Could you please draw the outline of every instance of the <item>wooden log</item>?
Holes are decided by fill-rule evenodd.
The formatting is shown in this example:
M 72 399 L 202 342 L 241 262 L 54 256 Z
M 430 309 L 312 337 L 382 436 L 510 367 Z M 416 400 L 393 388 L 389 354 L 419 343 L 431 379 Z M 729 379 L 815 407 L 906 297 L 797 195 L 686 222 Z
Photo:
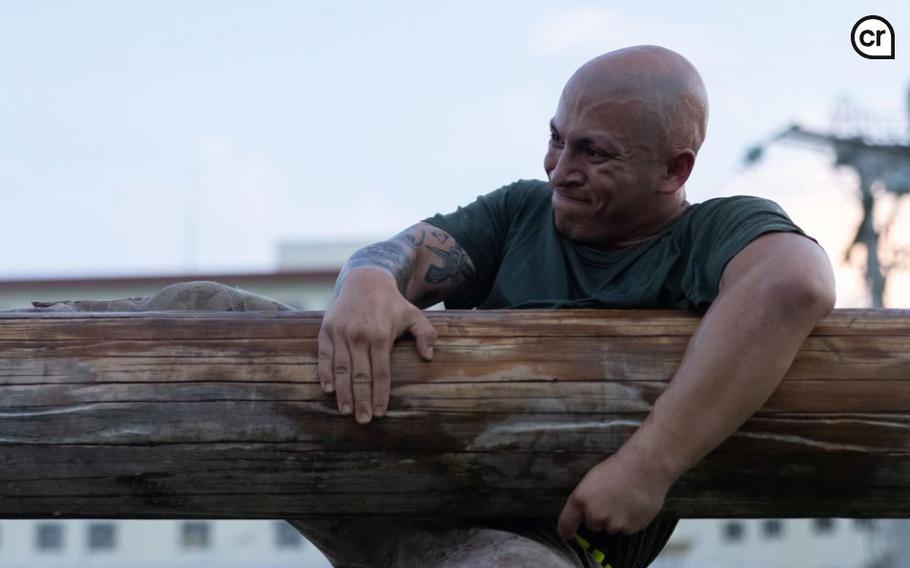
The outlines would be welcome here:
M 289 518 L 330 515 L 413 516 L 476 518 L 555 516 L 583 473 L 617 449 L 638 427 L 671 377 L 699 320 L 676 311 L 508 311 L 427 313 L 439 335 L 433 363 L 421 362 L 410 339 L 399 340 L 392 355 L 393 385 L 390 413 L 366 426 L 336 414 L 334 396 L 323 395 L 315 378 L 317 334 L 322 313 L 9 313 L 0 315 L 0 517 L 225 518 Z M 758 414 L 671 489 L 665 512 L 682 517 L 910 516 L 910 311 L 839 310 L 816 326 L 779 389 Z

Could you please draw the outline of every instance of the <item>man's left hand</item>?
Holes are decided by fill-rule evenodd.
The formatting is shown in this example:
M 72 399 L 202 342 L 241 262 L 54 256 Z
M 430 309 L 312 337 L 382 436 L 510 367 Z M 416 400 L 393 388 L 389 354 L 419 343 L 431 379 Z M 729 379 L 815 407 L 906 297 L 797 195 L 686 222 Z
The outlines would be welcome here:
M 661 509 L 672 481 L 646 467 L 643 467 L 619 453 L 603 461 L 590 470 L 570 495 L 559 517 L 557 529 L 563 540 L 571 540 L 582 522 L 590 531 L 630 534 L 637 532 L 647 526 L 656 516 Z

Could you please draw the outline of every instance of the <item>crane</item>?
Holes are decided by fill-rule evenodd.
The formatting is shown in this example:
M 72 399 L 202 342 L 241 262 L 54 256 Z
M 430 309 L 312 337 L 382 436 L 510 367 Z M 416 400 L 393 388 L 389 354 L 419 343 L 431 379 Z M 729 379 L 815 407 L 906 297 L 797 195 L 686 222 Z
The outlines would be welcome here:
M 858 196 L 861 203 L 863 214 L 855 235 L 845 254 L 845 260 L 849 260 L 854 250 L 859 246 L 866 249 L 865 279 L 870 295 L 872 307 L 883 308 L 883 297 L 888 274 L 903 261 L 899 253 L 893 262 L 883 265 L 880 253 L 880 243 L 882 234 L 887 232 L 897 215 L 892 215 L 883 227 L 877 229 L 874 223 L 874 213 L 876 202 L 876 190 L 893 194 L 899 198 L 910 193 L 910 136 L 905 140 L 891 138 L 885 140 L 872 135 L 869 128 L 853 128 L 853 132 L 835 133 L 821 132 L 793 124 L 772 136 L 767 140 L 750 148 L 745 157 L 746 166 L 751 166 L 759 161 L 769 145 L 779 142 L 793 143 L 814 149 L 834 151 L 834 166 L 845 166 L 851 168 L 857 173 L 859 181 Z M 910 92 L 908 92 L 908 116 L 910 116 Z

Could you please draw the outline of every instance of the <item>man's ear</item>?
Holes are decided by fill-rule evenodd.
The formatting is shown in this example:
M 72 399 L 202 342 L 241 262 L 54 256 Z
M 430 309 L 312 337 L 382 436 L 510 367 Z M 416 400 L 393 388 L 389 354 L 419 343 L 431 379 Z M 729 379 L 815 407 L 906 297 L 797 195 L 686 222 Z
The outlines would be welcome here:
M 695 160 L 695 152 L 687 148 L 676 152 L 666 163 L 666 168 L 661 185 L 660 192 L 668 194 L 673 193 L 685 184 L 693 169 Z

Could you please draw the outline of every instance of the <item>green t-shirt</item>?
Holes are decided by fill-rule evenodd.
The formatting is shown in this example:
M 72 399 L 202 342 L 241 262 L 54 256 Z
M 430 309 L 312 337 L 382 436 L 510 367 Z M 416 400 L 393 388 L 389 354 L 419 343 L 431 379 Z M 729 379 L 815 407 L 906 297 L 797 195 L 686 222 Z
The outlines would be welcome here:
M 675 308 L 704 312 L 717 295 L 720 278 L 727 263 L 751 241 L 768 232 L 794 232 L 805 235 L 776 203 L 762 198 L 743 196 L 713 199 L 692 205 L 676 220 L 651 239 L 619 251 L 604 251 L 570 241 L 559 234 L 554 226 L 550 184 L 535 180 L 521 180 L 480 197 L 476 201 L 449 214 L 438 214 L 424 221 L 448 232 L 465 250 L 475 265 L 479 286 L 469 294 L 447 299 L 444 306 L 451 309 L 552 308 Z

